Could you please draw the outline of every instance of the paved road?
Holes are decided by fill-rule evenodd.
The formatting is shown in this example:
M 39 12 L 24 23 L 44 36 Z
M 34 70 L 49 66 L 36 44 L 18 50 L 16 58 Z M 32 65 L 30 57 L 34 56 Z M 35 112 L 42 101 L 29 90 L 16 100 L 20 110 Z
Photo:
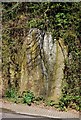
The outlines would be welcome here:
M 13 113 L 8 113 L 4 112 L 1 116 L 1 112 L 0 114 L 0 118 L 2 118 L 2 120 L 80 120 L 78 119 L 66 119 L 52 118 L 41 117 L 35 116 L 24 115 Z
M 11 103 L 7 104 L 9 103 L 4 104 L 6 103 L 2 104 L 1 105 L 0 107 L 3 109 L 0 109 L 0 115 L 1 117 L 1 112 L 3 113 L 1 118 L 5 118 L 1 120 L 14 120 L 14 118 L 17 118 L 19 120 L 25 120 L 23 119 L 30 120 L 79 120 L 81 119 L 77 119 L 80 117 L 76 114 L 74 114 L 67 112 L 61 112 L 53 110 L 49 110 L 41 108 L 38 108 L 34 106 L 35 107 L 31 106 L 24 105 L 18 104 L 20 105 L 14 104 L 9 104 Z M 42 116 L 44 117 L 39 117 Z M 46 118 L 49 117 L 51 118 Z M 70 119 L 71 118 L 73 119 Z
M 61 120 L 63 119 L 58 119 L 54 118 L 56 119 L 52 118 L 41 117 L 35 116 L 24 115 L 13 113 L 6 113 L 4 112 L 1 116 L 1 114 L 0 112 L 1 117 L 0 118 L 2 118 L 2 120 L 17 120 L 15 119 L 20 120 Z
M 4 118 L 1 120 L 14 120 L 15 118 L 21 120 L 25 119 L 28 120 L 33 120 L 31 119 L 36 120 L 62 120 L 60 119 L 55 119 L 43 117 L 39 116 L 29 115 L 25 115 L 17 113 L 16 113 L 13 111 L 11 111 L 7 109 L 3 109 L 1 110 L 0 108 L 0 118 Z

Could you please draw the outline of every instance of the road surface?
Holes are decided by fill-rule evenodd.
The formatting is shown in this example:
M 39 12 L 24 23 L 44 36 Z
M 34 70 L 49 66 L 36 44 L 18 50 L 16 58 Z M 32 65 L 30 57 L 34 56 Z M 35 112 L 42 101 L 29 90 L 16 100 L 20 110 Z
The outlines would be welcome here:
M 31 115 L 27 115 L 15 113 L 14 111 L 11 111 L 7 109 L 3 109 L 1 110 L 0 108 L 0 116 L 1 120 L 69 120 L 67 119 L 53 118 L 44 117 Z M 71 120 L 75 120 L 73 119 L 68 119 Z M 77 120 L 79 119 L 74 119 Z
M 1 120 L 80 120 L 78 119 L 66 119 L 52 118 L 48 118 L 39 116 L 27 115 L 19 114 L 12 111 L 7 111 L 7 109 L 3 109 L 2 112 L 3 110 L 2 114 L 0 110 L 0 116 Z
M 23 105 L 19 104 L 5 103 L 2 104 L 1 102 L 0 107 L 1 108 L 3 109 L 0 109 L 0 118 L 4 118 L 1 120 L 14 120 L 14 118 L 18 119 L 19 120 L 25 120 L 23 119 L 30 120 L 81 120 L 81 119 L 78 118 L 81 118 L 79 115 L 80 114 L 77 114 L 69 112 L 63 112 L 54 110 L 50 110 L 42 108 L 41 108 L 34 106 L 35 107 L 31 106 Z M 70 119 L 71 118 L 73 119 Z
M 23 119 L 28 120 L 61 120 L 63 119 L 58 119 L 54 118 L 56 119 L 52 118 L 48 118 L 39 116 L 30 115 L 26 115 L 15 113 L 14 111 L 10 111 L 7 109 L 3 109 L 1 110 L 0 108 L 0 118 L 2 118 L 2 120 L 15 120 L 16 119 L 21 120 L 25 120 Z

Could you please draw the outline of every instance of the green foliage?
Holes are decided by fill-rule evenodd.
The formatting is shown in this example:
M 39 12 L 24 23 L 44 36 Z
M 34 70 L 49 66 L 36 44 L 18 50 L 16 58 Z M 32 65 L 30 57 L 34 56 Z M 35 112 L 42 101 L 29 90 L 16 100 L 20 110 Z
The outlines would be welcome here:
M 39 96 L 34 98 L 36 99 L 34 100 L 39 101 L 44 101 L 45 100 L 43 96 Z
M 62 97 L 59 102 L 59 107 L 61 110 L 65 110 L 65 109 L 70 107 L 71 108 L 78 110 L 81 110 L 81 96 L 77 95 L 77 96 L 66 95 Z
M 5 83 L 7 80 L 8 86 L 10 87 L 12 86 L 10 72 L 11 66 L 12 64 L 15 72 L 14 84 L 15 88 L 18 87 L 18 80 L 20 80 L 21 60 L 20 62 L 21 58 L 18 56 L 21 54 L 21 50 L 23 42 L 23 37 L 25 37 L 24 33 L 27 33 L 27 29 L 28 30 L 33 27 L 34 28 L 35 27 L 44 31 L 50 31 L 52 34 L 53 38 L 57 38 L 56 39 L 60 37 L 64 39 L 64 42 L 67 47 L 67 51 L 68 53 L 67 57 L 64 62 L 65 62 L 63 85 L 62 92 L 63 94 L 61 99 L 59 105 L 62 110 L 66 109 L 69 106 L 73 106 L 70 104 L 73 104 L 81 109 L 81 104 L 80 100 L 81 92 L 81 26 L 81 2 L 77 3 L 62 3 L 44 2 L 39 3 L 41 2 L 32 3 L 34 2 L 20 3 L 2 3 L 3 8 L 2 13 L 2 23 L 3 27 L 2 34 L 3 43 L 2 50 L 2 66 L 3 80 L 5 79 L 6 81 L 2 81 Z M 25 93 L 24 94 L 23 99 L 24 103 L 31 104 L 34 98 L 33 94 L 29 92 Z M 14 98 L 15 94 L 14 90 L 8 90 L 6 94 L 6 96 L 10 98 Z M 47 103 L 52 106 L 54 104 L 51 100 Z M 37 101 L 40 101 L 40 98 L 36 98 Z M 77 97 L 72 97 L 75 96 Z
M 65 40 L 65 43 L 68 47 L 68 55 L 65 61 L 64 77 L 63 84 L 62 92 L 63 94 L 61 99 L 60 100 L 60 106 L 63 108 L 64 107 L 68 108 L 69 106 L 73 108 L 73 106 L 74 105 L 76 106 L 74 108 L 77 110 L 81 110 L 81 99 L 80 95 L 81 97 L 81 91 L 80 93 L 81 88 L 80 83 L 81 85 L 81 76 L 80 69 L 81 61 L 80 63 L 81 55 L 81 49 L 79 40 L 78 40 L 76 35 L 73 33 L 69 31 L 69 33 L 64 36 Z M 73 105 L 71 105 L 69 104 L 72 104 L 73 102 Z
M 63 28 L 64 27 L 65 28 L 69 27 L 67 26 L 68 22 L 66 15 L 63 13 L 60 13 L 56 14 L 55 18 L 56 16 L 56 22 L 57 26 Z
M 11 89 L 6 90 L 5 95 L 5 97 L 9 99 L 13 102 L 18 103 L 28 103 L 26 104 L 31 105 L 31 103 L 33 103 L 35 99 L 35 97 L 33 93 L 34 92 L 28 91 L 23 92 L 22 96 L 21 96 L 18 94 L 16 93 L 19 92 L 14 89 L 10 88 Z
M 33 93 L 29 91 L 28 91 L 24 93 L 23 94 L 23 103 L 27 103 L 28 105 L 32 105 L 30 104 L 34 101 L 34 97 L 35 98 Z
M 9 98 L 16 98 L 17 94 L 16 90 L 12 88 L 8 89 L 7 89 L 5 93 L 5 96 Z
M 40 95 L 41 96 L 35 96 L 34 102 L 36 105 L 43 104 L 45 102 L 45 98 L 44 97 Z
M 33 19 L 28 22 L 27 25 L 28 27 L 32 28 L 36 28 L 43 29 L 44 24 L 44 20 L 40 20 L 38 17 L 37 19 Z
M 55 101 L 51 100 L 47 100 L 46 102 L 46 106 L 54 106 L 56 104 Z

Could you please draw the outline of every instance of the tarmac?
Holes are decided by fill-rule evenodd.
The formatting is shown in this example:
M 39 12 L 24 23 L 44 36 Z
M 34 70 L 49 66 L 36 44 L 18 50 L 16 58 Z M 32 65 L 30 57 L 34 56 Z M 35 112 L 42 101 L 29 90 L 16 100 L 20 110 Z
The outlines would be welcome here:
M 5 109 L 9 111 L 14 112 L 18 114 L 26 115 L 37 116 L 46 117 L 51 118 L 55 118 L 59 119 L 63 118 L 66 119 L 64 118 L 69 119 L 67 118 L 77 119 L 81 120 L 80 117 L 80 113 L 78 112 L 72 112 L 68 111 L 66 112 L 62 111 L 64 112 L 61 111 L 49 109 L 39 107 L 35 106 L 30 106 L 23 104 L 10 103 L 2 102 L 0 100 L 0 108 L 2 109 L 2 113 L 3 113 L 3 109 Z

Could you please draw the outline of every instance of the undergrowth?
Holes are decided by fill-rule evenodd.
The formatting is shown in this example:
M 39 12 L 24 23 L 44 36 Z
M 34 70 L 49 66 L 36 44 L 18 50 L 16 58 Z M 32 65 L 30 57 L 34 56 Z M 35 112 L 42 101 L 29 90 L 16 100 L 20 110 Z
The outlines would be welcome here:
M 77 111 L 81 111 L 81 97 L 79 96 L 73 96 L 73 97 L 69 95 L 68 96 L 66 95 L 67 96 L 62 96 L 59 100 L 59 102 L 57 103 L 53 100 L 44 100 L 46 99 L 42 96 L 36 96 L 32 93 L 34 92 L 28 91 L 24 91 L 21 96 L 19 95 L 15 89 L 7 89 L 5 95 L 6 98 L 11 101 L 16 103 L 20 103 L 29 105 L 30 106 L 33 102 L 35 105 L 39 105 L 43 103 L 44 103 L 44 106 L 54 107 L 62 111 L 67 111 L 68 108 L 76 109 Z M 77 105 L 76 103 L 77 101 Z

